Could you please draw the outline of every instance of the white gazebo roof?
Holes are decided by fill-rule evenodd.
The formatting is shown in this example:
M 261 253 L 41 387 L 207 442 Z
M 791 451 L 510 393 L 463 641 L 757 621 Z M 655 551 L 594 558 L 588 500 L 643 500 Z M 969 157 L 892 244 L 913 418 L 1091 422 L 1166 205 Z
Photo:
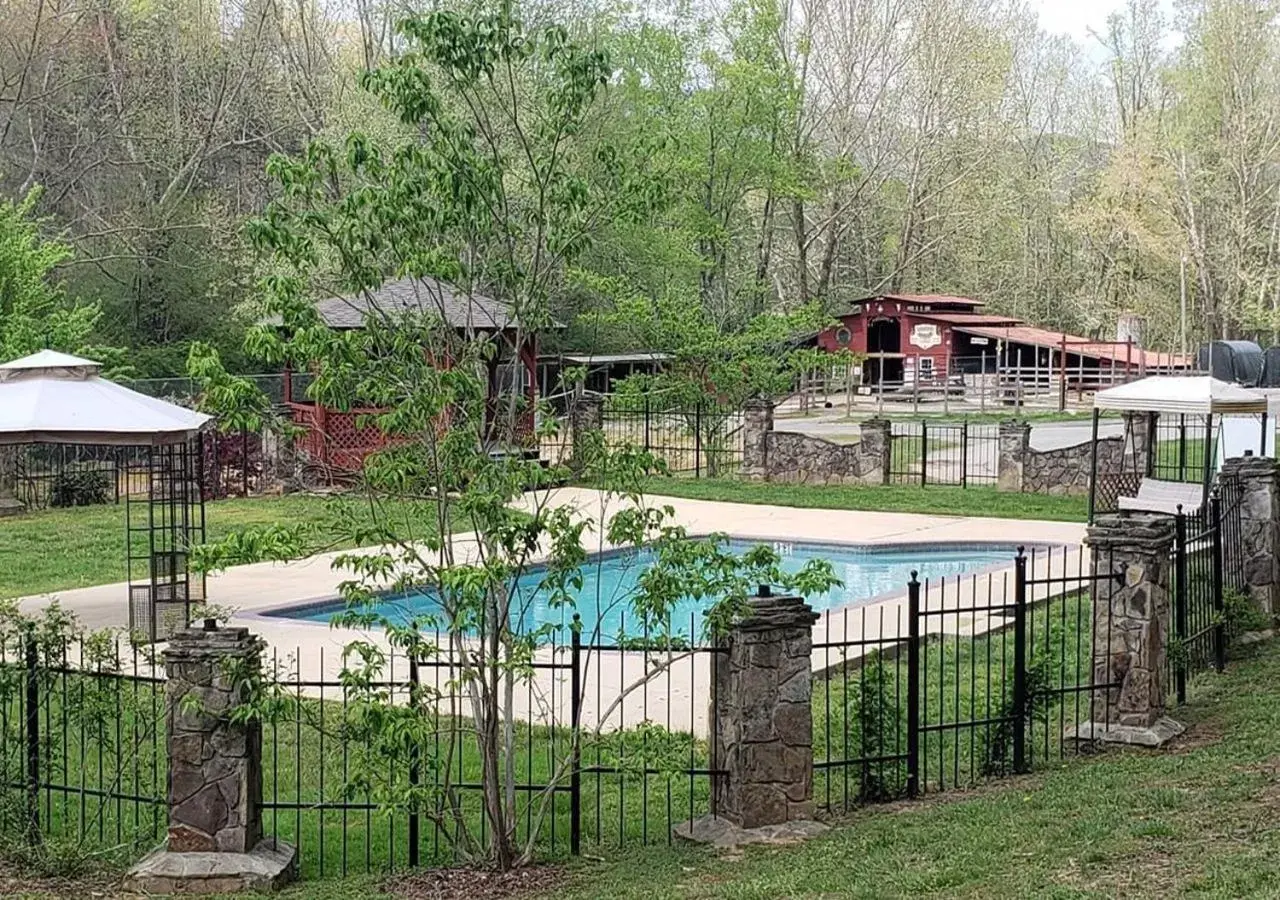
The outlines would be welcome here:
M 1262 393 L 1207 376 L 1153 376 L 1100 391 L 1095 396 L 1094 405 L 1096 409 L 1139 411 L 1194 415 L 1266 413 L 1267 409 L 1267 397 Z
M 44 349 L 39 353 L 0 365 L 0 445 L 40 442 L 55 443 L 128 445 L 158 445 L 184 441 L 212 423 L 211 417 L 134 391 L 102 378 L 98 362 Z

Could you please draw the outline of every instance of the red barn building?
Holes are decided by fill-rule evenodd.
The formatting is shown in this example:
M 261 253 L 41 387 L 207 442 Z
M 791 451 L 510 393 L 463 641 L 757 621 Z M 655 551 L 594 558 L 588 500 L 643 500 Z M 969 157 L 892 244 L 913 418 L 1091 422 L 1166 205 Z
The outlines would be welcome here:
M 982 372 L 1000 372 L 1030 381 L 1061 377 L 1074 385 L 1114 381 L 1116 373 L 1154 372 L 1190 368 L 1190 361 L 1183 357 L 1139 349 L 1130 341 L 1101 341 L 1030 326 L 1015 317 L 981 313 L 981 301 L 948 295 L 886 294 L 853 301 L 851 311 L 838 317 L 838 324 L 819 333 L 818 346 L 829 351 L 846 349 L 865 356 L 864 381 L 874 384 L 939 383 Z
M 498 342 L 498 351 L 488 365 L 488 415 L 491 421 L 505 408 L 502 401 L 514 392 L 525 397 L 513 437 L 517 442 L 533 435 L 536 398 L 537 335 L 525 332 L 517 345 L 518 323 L 504 304 L 487 296 L 460 294 L 448 285 L 430 278 L 408 278 L 387 283 L 366 295 L 332 298 L 317 302 L 316 309 L 328 327 L 339 330 L 362 329 L 370 308 L 392 318 L 410 313 L 440 316 L 447 325 L 461 332 L 489 337 Z M 285 371 L 285 400 L 294 423 L 305 430 L 296 445 L 313 463 L 339 471 L 352 472 L 361 470 L 365 456 L 387 445 L 387 437 L 375 427 L 358 424 L 359 417 L 379 411 L 375 409 L 335 410 L 294 391 L 293 374 Z

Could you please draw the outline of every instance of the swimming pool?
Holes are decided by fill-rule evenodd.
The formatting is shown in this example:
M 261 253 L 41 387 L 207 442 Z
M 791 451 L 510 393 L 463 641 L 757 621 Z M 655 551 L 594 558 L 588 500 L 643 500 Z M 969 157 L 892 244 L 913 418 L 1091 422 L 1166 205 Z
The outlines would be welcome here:
M 813 558 L 831 561 L 836 577 L 844 583 L 824 596 L 808 598 L 808 602 L 818 611 L 862 604 L 878 596 L 903 592 L 912 570 L 918 571 L 921 581 L 947 577 L 1011 562 L 1017 550 L 1013 545 L 987 544 L 847 545 L 811 543 L 767 542 L 780 554 L 784 570 L 797 571 Z M 641 573 L 653 557 L 646 551 L 615 551 L 592 556 L 582 571 L 584 585 L 578 593 L 577 609 L 589 629 L 599 620 L 599 635 L 610 637 L 621 635 L 635 636 L 641 631 L 630 612 L 630 600 Z M 513 603 L 516 630 L 525 634 L 544 624 L 563 625 L 574 615 L 572 609 L 550 607 L 544 592 L 538 590 L 544 571 L 534 566 L 517 581 L 518 602 Z M 438 600 L 428 591 L 385 595 L 373 610 L 382 617 L 402 623 L 439 613 Z M 334 599 L 266 612 L 268 616 L 325 623 L 344 610 L 343 600 Z M 673 610 L 672 631 L 687 635 L 708 602 L 685 599 Z M 759 541 L 730 540 L 727 548 L 736 553 L 744 552 Z

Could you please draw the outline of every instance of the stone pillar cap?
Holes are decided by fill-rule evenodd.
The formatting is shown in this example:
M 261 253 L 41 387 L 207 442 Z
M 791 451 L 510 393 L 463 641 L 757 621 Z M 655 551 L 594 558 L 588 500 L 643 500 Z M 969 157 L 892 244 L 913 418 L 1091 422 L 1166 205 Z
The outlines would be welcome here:
M 811 627 L 820 616 L 802 598 L 795 596 L 756 596 L 748 598 L 749 612 L 735 625 L 736 629 L 750 631 L 763 631 L 794 627 Z
M 1249 456 L 1227 458 L 1224 462 L 1222 471 L 1229 471 L 1235 474 L 1251 477 L 1264 477 L 1269 476 L 1274 477 L 1277 473 L 1277 461 L 1268 457 Z
M 1097 516 L 1092 524 L 1088 526 L 1084 543 L 1097 548 L 1110 548 L 1129 547 L 1137 549 L 1158 550 L 1167 549 L 1175 539 L 1175 524 L 1172 516 L 1148 513 L 1117 513 Z
M 214 656 L 220 657 L 233 656 L 245 656 L 259 652 L 264 645 L 263 641 L 244 627 L 221 628 L 214 630 L 199 628 L 188 628 L 173 635 L 162 654 L 165 659 L 184 659 Z

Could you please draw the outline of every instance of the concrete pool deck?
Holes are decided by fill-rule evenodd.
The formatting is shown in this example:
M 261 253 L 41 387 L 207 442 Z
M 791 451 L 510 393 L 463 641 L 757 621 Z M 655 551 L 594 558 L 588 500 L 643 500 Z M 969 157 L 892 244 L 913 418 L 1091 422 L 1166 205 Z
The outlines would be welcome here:
M 670 505 L 678 522 L 694 534 L 717 532 L 763 541 L 875 544 L 981 543 L 1054 545 L 1068 549 L 1037 553 L 1031 565 L 1033 577 L 1088 571 L 1079 549 L 1085 524 L 764 506 L 656 497 L 645 498 L 650 505 Z M 267 654 L 308 681 L 338 679 L 344 645 L 360 638 L 386 644 L 381 636 L 261 614 L 268 609 L 334 597 L 348 573 L 331 569 L 336 551 L 288 564 L 265 563 L 234 567 L 208 579 L 208 602 L 236 610 L 230 624 L 247 626 L 267 642 Z M 638 687 L 618 702 L 628 686 L 635 685 L 656 654 L 599 652 L 585 660 L 583 722 L 585 727 L 630 727 L 645 720 L 704 735 L 713 653 L 699 653 L 677 659 L 655 681 Z M 987 611 L 965 612 L 966 608 L 1012 602 L 1012 558 L 1009 564 L 954 578 L 923 591 L 922 608 L 936 614 L 926 617 L 925 631 L 978 635 L 1005 626 L 1008 618 Z M 814 669 L 824 671 L 906 637 L 905 584 L 901 595 L 882 598 L 864 606 L 824 613 L 814 629 L 814 644 L 851 643 L 847 646 L 815 648 Z M 114 584 L 57 592 L 55 597 L 88 628 L 127 628 L 126 586 Z M 517 691 L 520 717 L 537 721 L 568 723 L 569 670 L 538 669 L 532 684 Z M 558 490 L 550 502 L 572 505 L 586 515 L 600 518 L 600 501 L 595 492 L 579 489 Z M 1065 580 L 1062 586 L 1037 588 L 1033 599 L 1077 589 Z M 424 678 L 447 692 L 448 674 L 435 667 Z M 48 604 L 49 595 L 23 599 L 24 611 Z M 538 651 L 538 663 L 553 662 L 551 647 Z M 408 676 L 404 661 L 391 679 Z M 335 687 L 326 696 L 341 697 Z

